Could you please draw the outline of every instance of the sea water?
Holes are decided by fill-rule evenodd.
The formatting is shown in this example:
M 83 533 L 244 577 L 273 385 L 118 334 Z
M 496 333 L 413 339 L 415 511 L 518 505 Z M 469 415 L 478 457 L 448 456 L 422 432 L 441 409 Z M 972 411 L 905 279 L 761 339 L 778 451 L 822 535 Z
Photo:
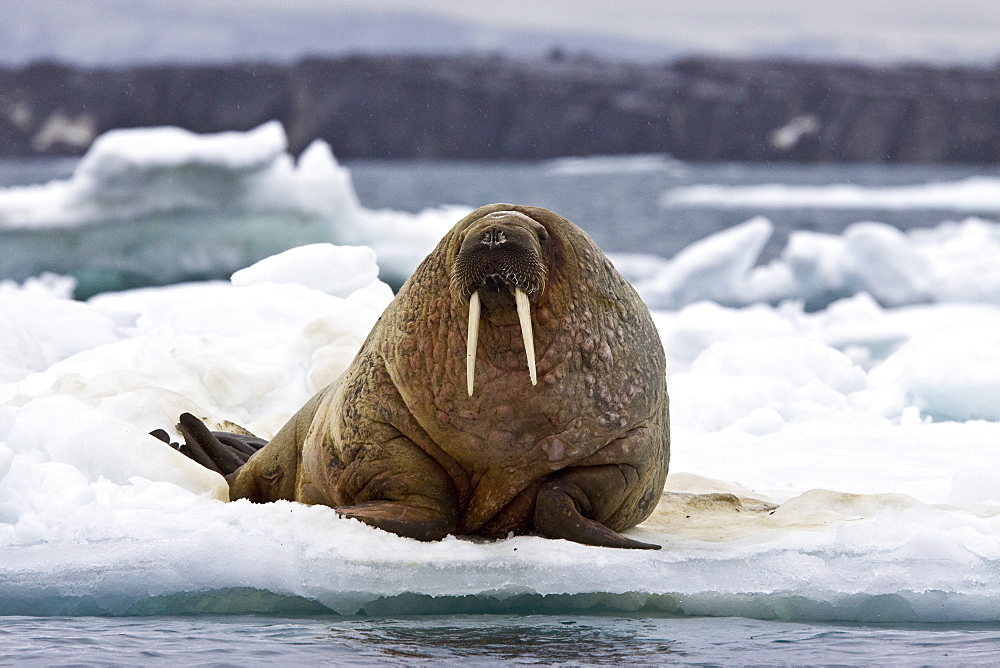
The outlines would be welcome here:
M 765 621 L 741 618 L 728 618 L 589 615 L 467 615 L 450 615 L 332 618 L 328 617 L 198 616 L 135 618 L 77 617 L 5 617 L 0 632 L 0 660 L 6 665 L 345 665 L 495 665 L 499 664 L 572 665 L 979 665 L 996 663 L 1000 633 L 996 626 L 943 624 L 935 626 L 823 624 Z
M 192 495 L 197 471 L 163 460 L 127 421 L 143 426 L 150 400 L 171 405 L 170 391 L 222 405 L 239 420 L 289 410 L 312 385 L 334 376 L 389 296 L 376 285 L 323 299 L 334 287 L 266 284 L 287 277 L 299 255 L 275 269 L 261 265 L 236 282 L 102 296 L 82 305 L 19 292 L 8 301 L 43 320 L 21 324 L 38 339 L 14 344 L 23 363 L 0 417 L 0 432 L 17 451 L 0 449 L 0 472 L 6 475 L 0 514 L 5 550 L 0 569 L 0 663 L 59 665 L 78 663 L 416 663 L 445 662 L 778 664 L 787 663 L 991 663 L 1000 655 L 997 577 L 995 390 L 990 335 L 997 329 L 992 303 L 883 309 L 861 295 L 808 314 L 792 305 L 728 309 L 706 302 L 656 314 L 672 364 L 671 388 L 676 423 L 673 471 L 694 471 L 749 484 L 784 506 L 729 505 L 701 509 L 696 527 L 679 517 L 657 516 L 647 529 L 667 544 L 660 554 L 621 554 L 527 537 L 487 544 L 455 539 L 425 546 L 332 519 L 323 509 L 216 504 Z M 949 187 L 997 172 L 969 167 L 686 165 L 660 155 L 519 163 L 359 162 L 347 165 L 364 211 L 393 209 L 419 216 L 430 207 L 512 201 L 551 207 L 581 224 L 609 251 L 669 258 L 708 235 L 764 214 L 774 226 L 775 250 L 761 252 L 761 263 L 777 256 L 795 230 L 818 230 L 836 237 L 858 221 L 875 220 L 905 230 L 973 217 L 996 221 L 998 210 L 987 197 L 972 206 Z M 76 164 L 6 161 L 0 168 L 9 185 L 69 177 Z M 891 206 L 901 188 L 940 194 L 927 208 Z M 330 256 L 365 273 L 373 266 L 367 255 L 344 251 Z M 734 485 L 694 479 L 690 489 L 745 493 Z M 808 477 L 846 492 L 810 493 Z M 343 590 L 338 577 L 372 587 L 371 592 Z M 933 361 L 954 354 L 946 369 L 947 387 Z M 74 323 L 69 333 L 44 327 L 44 322 Z M 863 189 L 859 198 L 835 189 L 845 183 Z M 942 442 L 953 444 L 946 463 L 936 456 Z
M 360 200 L 371 208 L 397 208 L 415 212 L 445 202 L 477 206 L 491 201 L 541 206 L 558 212 L 584 228 L 606 252 L 650 253 L 670 258 L 695 241 L 763 214 L 774 224 L 774 233 L 761 253 L 761 263 L 776 258 L 794 229 L 838 234 L 856 221 L 881 221 L 902 230 L 934 226 L 945 220 L 978 215 L 997 217 L 1000 194 L 978 208 L 963 206 L 961 197 L 924 207 L 888 208 L 863 199 L 848 206 L 834 198 L 788 206 L 778 196 L 765 203 L 729 202 L 727 188 L 781 184 L 800 189 L 852 184 L 876 192 L 908 186 L 930 186 L 987 175 L 1000 176 L 1000 168 L 956 165 L 911 165 L 684 163 L 660 155 L 571 158 L 532 162 L 394 161 L 353 161 L 349 165 Z M 714 201 L 669 201 L 669 193 L 708 183 L 721 187 Z

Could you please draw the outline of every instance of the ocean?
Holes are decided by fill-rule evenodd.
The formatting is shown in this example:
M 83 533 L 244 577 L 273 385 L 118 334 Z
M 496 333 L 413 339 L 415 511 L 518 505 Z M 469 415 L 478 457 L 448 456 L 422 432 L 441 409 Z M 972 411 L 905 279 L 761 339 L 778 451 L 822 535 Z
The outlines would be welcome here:
M 267 152 L 225 150 L 190 167 L 170 162 L 112 168 L 120 147 L 99 160 L 0 160 L 0 280 L 0 433 L 0 665 L 144 664 L 498 664 L 593 665 L 986 664 L 1000 662 L 1000 365 L 995 344 L 1000 325 L 994 246 L 1000 236 L 1000 167 L 934 166 L 685 164 L 665 156 L 595 157 L 519 163 L 300 160 L 299 173 Z M 345 365 L 391 294 L 375 280 L 361 289 L 318 288 L 320 268 L 291 282 L 227 279 L 236 270 L 302 242 L 365 243 L 376 250 L 382 278 L 397 283 L 462 211 L 493 200 L 546 206 L 581 224 L 636 284 L 651 306 L 668 354 L 674 440 L 669 489 L 677 496 L 637 531 L 665 548 L 643 555 L 523 537 L 489 543 L 458 538 L 423 545 L 336 518 L 324 508 L 218 502 L 218 482 L 186 461 L 176 461 L 143 434 L 191 404 L 265 433 Z M 703 507 L 694 527 L 667 507 L 715 491 L 740 499 Z M 366 255 L 344 253 L 344 265 L 374 272 Z M 47 268 L 74 280 L 25 280 Z M 205 184 L 228 188 L 220 205 Z M 894 273 L 864 271 L 884 262 Z M 265 229 L 268 243 L 246 242 Z
M 737 618 L 676 617 L 595 614 L 499 615 L 452 615 L 332 618 L 200 615 L 144 618 L 69 617 L 7 617 L 0 633 L 0 659 L 6 665 L 210 665 L 214 666 L 279 665 L 875 665 L 985 665 L 997 662 L 1000 629 L 993 625 L 870 625 L 798 623 Z
M 950 218 L 974 215 L 997 216 L 996 202 L 979 210 L 942 204 L 936 207 L 896 209 L 863 203 L 845 207 L 836 202 L 791 207 L 750 205 L 707 206 L 703 203 L 663 203 L 663 193 L 704 183 L 728 187 L 751 187 L 778 184 L 801 188 L 849 184 L 874 190 L 960 181 L 971 177 L 1000 176 L 1000 168 L 979 166 L 798 164 L 681 163 L 659 155 L 561 159 L 521 163 L 358 161 L 348 163 L 360 201 L 367 207 L 401 209 L 414 212 L 447 202 L 475 206 L 491 202 L 522 203 L 556 210 L 585 229 L 605 252 L 650 253 L 671 258 L 693 242 L 764 213 L 774 224 L 775 232 L 761 253 L 760 262 L 768 262 L 779 254 L 794 229 L 838 234 L 856 221 L 880 221 L 902 230 L 932 226 Z

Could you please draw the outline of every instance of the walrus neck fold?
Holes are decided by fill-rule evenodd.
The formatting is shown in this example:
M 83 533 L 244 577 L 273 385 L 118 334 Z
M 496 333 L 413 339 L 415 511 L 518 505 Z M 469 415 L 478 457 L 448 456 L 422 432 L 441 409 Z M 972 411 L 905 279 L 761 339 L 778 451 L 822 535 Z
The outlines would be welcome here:
M 537 374 L 534 347 L 534 338 L 531 320 L 530 302 L 526 293 L 519 288 L 514 287 L 514 296 L 528 367 L 529 375 L 532 385 L 537 385 Z M 469 314 L 466 359 L 467 383 L 467 390 L 470 397 L 474 395 L 475 365 L 477 356 L 479 332 L 481 317 L 481 302 L 478 290 L 472 293 L 469 302 Z

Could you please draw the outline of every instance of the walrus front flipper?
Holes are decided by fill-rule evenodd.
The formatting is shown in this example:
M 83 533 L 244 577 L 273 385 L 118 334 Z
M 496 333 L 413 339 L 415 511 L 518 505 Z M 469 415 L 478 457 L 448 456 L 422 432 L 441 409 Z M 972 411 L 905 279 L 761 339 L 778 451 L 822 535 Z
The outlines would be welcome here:
M 180 421 L 177 427 L 186 442 L 178 447 L 181 452 L 205 467 L 226 476 L 240 468 L 255 452 L 267 443 L 262 439 L 247 435 L 223 432 L 211 432 L 201 420 L 189 413 L 185 413 L 180 416 Z
M 334 508 L 338 515 L 345 518 L 353 518 L 367 524 L 401 536 L 423 541 L 434 541 L 442 539 L 454 530 L 456 522 L 454 514 L 435 509 L 416 506 L 405 503 L 387 501 L 363 502 L 352 506 Z
M 375 424 L 365 436 L 389 435 L 387 440 L 372 445 L 343 469 L 336 489 L 340 495 L 334 509 L 339 516 L 358 520 L 371 526 L 405 537 L 426 541 L 440 540 L 456 530 L 458 501 L 454 482 L 438 462 L 393 428 Z
M 627 472 L 617 465 L 569 468 L 558 473 L 544 483 L 536 498 L 534 521 L 536 530 L 545 537 L 568 540 L 592 546 L 638 549 L 661 549 L 659 545 L 637 541 L 624 536 L 598 521 L 611 517 L 626 498 L 629 490 L 629 482 Z

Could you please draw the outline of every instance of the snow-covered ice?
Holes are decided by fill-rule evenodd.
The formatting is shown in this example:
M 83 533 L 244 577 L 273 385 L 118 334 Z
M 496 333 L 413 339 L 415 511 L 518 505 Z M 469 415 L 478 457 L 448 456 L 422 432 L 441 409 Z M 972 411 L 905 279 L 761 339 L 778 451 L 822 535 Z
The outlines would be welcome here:
M 654 314 L 668 354 L 673 426 L 673 456 L 667 494 L 655 515 L 631 533 L 664 545 L 658 553 L 609 550 L 532 537 L 489 542 L 451 537 L 439 543 L 419 543 L 336 517 L 330 509 L 292 504 L 223 503 L 224 482 L 146 434 L 155 427 L 170 426 L 182 410 L 236 422 L 269 437 L 311 394 L 343 371 L 392 294 L 381 281 L 333 286 L 326 267 L 338 258 L 369 278 L 375 274 L 374 256 L 358 248 L 304 247 L 246 270 L 238 280 L 110 293 L 79 303 L 37 284 L 0 290 L 1 321 L 0 450 L 0 610 L 21 613 L 132 613 L 202 609 L 207 596 L 224 609 L 253 608 L 253 590 L 316 602 L 342 613 L 448 609 L 448 600 L 478 610 L 535 594 L 555 605 L 793 618 L 901 621 L 997 620 L 1000 577 L 1000 305 L 995 303 L 922 305 L 886 309 L 862 294 L 810 314 L 793 302 L 733 308 L 706 301 Z

